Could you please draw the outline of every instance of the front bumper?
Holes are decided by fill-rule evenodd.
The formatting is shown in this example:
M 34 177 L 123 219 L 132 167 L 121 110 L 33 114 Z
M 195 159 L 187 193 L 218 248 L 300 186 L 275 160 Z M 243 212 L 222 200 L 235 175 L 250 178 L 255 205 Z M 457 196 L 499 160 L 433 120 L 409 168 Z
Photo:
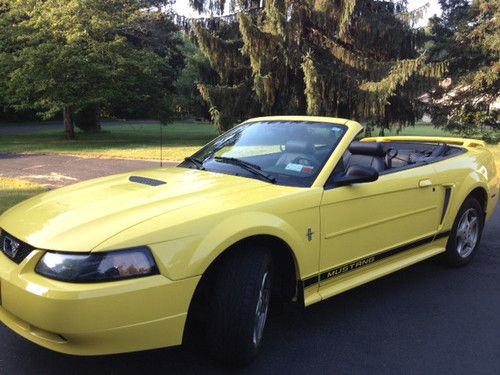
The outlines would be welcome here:
M 195 277 L 177 281 L 172 281 L 161 275 L 114 282 L 90 284 L 73 284 L 48 279 L 35 273 L 34 269 L 44 251 L 35 250 L 19 265 L 9 260 L 4 254 L 0 252 L 0 321 L 18 334 L 35 343 L 49 349 L 64 353 L 78 355 L 92 355 L 109 354 L 145 350 L 181 344 L 189 304 L 200 277 Z

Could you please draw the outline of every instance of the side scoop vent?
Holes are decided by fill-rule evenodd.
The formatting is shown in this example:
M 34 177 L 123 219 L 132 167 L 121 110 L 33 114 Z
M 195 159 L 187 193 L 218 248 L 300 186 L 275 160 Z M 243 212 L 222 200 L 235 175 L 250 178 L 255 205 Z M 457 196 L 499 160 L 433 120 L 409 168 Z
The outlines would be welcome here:
M 445 217 L 446 212 L 447 212 L 450 200 L 451 192 L 451 188 L 447 187 L 445 190 L 444 203 L 441 218 L 440 224 L 442 224 Z
M 149 178 L 145 177 L 136 176 L 132 176 L 128 178 L 130 182 L 137 183 L 150 186 L 158 186 L 166 184 L 166 182 L 159 180 Z

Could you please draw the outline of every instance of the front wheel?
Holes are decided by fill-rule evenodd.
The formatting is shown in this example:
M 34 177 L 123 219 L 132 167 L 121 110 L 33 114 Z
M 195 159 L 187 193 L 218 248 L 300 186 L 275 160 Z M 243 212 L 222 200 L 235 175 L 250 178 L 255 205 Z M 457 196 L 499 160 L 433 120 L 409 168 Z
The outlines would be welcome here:
M 447 245 L 445 255 L 445 259 L 448 264 L 454 266 L 459 266 L 467 264 L 475 254 L 480 242 L 484 223 L 484 218 L 483 211 L 479 202 L 475 199 L 471 197 L 465 200 L 460 209 L 454 223 Z
M 272 256 L 267 249 L 260 247 L 234 249 L 222 262 L 217 269 L 214 286 L 212 300 L 210 304 L 207 326 L 208 349 L 214 358 L 220 362 L 238 367 L 247 364 L 255 358 L 261 347 L 268 314 L 272 287 Z

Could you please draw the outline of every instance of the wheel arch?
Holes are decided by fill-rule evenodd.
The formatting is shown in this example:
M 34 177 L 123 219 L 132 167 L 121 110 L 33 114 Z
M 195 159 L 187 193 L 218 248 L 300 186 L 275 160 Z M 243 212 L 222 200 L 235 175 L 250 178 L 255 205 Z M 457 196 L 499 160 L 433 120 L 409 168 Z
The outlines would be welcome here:
M 202 281 L 205 275 L 209 278 L 211 273 L 215 272 L 218 266 L 230 253 L 254 246 L 260 246 L 269 249 L 273 258 L 274 264 L 275 275 L 279 275 L 284 282 L 288 282 L 294 287 L 293 291 L 294 295 L 296 292 L 295 288 L 300 275 L 298 262 L 294 253 L 290 245 L 283 239 L 275 235 L 265 234 L 258 234 L 243 238 L 229 246 L 214 259 L 207 268 L 202 277 Z
M 262 243 L 265 239 L 271 240 L 276 247 L 290 253 L 291 259 L 293 259 L 297 278 L 301 275 L 300 265 L 306 252 L 304 240 L 297 232 L 295 228 L 281 218 L 268 213 L 258 212 L 251 212 L 227 217 L 209 230 L 192 250 L 188 260 L 188 266 L 192 274 L 201 275 L 205 273 L 227 251 L 231 251 L 243 243 L 259 241 Z
M 470 262 L 480 243 L 482 228 L 486 216 L 487 192 L 483 187 L 475 187 L 469 192 L 461 202 L 458 210 L 446 244 L 446 250 L 443 257 L 447 264 L 454 267 L 462 266 Z M 469 212 L 471 208 L 478 209 L 483 212 L 481 220 L 481 212 L 477 212 L 479 225 L 474 228 L 476 232 L 472 238 L 474 242 L 471 244 L 471 227 L 467 226 L 462 228 L 463 234 L 459 235 L 458 232 L 463 219 L 464 221 L 465 214 Z M 462 238 L 462 241 L 459 242 L 458 238 Z
M 464 201 L 470 197 L 474 198 L 478 201 L 482 208 L 484 214 L 486 214 L 488 200 L 488 196 L 487 192 L 485 188 L 481 186 L 474 188 L 466 197 Z
M 289 244 L 283 239 L 276 235 L 264 234 L 259 234 L 246 237 L 239 240 L 229 246 L 215 257 L 205 270 L 194 292 L 189 306 L 184 337 L 184 341 L 190 340 L 193 335 L 195 335 L 194 331 L 202 324 L 206 312 L 205 310 L 210 302 L 215 275 L 219 267 L 229 255 L 246 248 L 250 248 L 253 246 L 263 246 L 269 249 L 273 257 L 273 272 L 275 276 L 275 283 L 274 291 L 278 290 L 284 296 L 291 300 L 299 297 L 298 281 L 300 277 L 297 258 Z

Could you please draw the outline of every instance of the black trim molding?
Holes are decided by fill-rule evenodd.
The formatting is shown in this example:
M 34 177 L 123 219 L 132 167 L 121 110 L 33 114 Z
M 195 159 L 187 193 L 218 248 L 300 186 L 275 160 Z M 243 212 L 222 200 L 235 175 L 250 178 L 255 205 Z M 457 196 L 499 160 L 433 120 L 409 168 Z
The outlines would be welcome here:
M 316 284 L 339 276 L 385 259 L 430 243 L 436 240 L 449 237 L 451 231 L 446 231 L 404 245 L 389 250 L 369 257 L 359 259 L 343 265 L 339 266 L 302 280 L 303 288 L 306 288 Z

